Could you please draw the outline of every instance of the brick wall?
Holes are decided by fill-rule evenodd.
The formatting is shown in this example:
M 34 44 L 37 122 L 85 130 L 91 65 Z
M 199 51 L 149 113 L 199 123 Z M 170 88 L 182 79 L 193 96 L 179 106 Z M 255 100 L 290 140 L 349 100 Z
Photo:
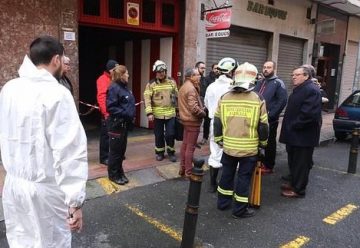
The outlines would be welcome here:
M 77 14 L 77 1 L 71 0 L 1 0 L 0 6 L 0 88 L 9 80 L 18 76 L 17 71 L 26 53 L 28 53 L 30 42 L 40 35 L 51 35 L 59 39 L 64 43 L 66 54 L 70 57 L 72 66 L 72 71 L 69 76 L 73 83 L 76 100 L 78 95 L 78 59 Z M 76 32 L 76 41 L 63 41 L 63 30 Z

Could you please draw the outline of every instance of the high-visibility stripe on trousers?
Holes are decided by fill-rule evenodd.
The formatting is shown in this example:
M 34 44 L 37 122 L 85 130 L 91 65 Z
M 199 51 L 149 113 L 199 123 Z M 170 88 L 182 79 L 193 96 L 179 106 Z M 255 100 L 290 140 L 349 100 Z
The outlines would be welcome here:
M 222 157 L 221 162 L 223 166 L 223 170 L 220 182 L 218 188 L 218 200 L 217 204 L 219 209 L 225 209 L 231 205 L 232 200 L 234 200 L 233 209 L 233 214 L 237 215 L 241 215 L 246 209 L 248 205 L 249 188 L 253 171 L 255 167 L 257 159 L 257 156 L 245 157 L 234 157 L 223 153 Z M 236 171 L 239 164 L 237 175 L 237 183 L 234 188 L 234 180 Z
M 168 155 L 176 153 L 175 152 L 174 146 L 175 142 L 174 138 L 175 134 L 175 117 L 168 119 L 159 119 L 155 118 L 154 121 L 155 146 L 155 153 L 158 154 L 164 154 L 165 150 L 165 141 L 167 146 L 167 151 Z

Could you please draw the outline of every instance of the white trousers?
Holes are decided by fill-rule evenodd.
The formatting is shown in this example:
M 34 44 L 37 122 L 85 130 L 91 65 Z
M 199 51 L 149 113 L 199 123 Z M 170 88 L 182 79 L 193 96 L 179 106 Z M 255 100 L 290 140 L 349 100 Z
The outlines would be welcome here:
M 210 143 L 210 153 L 211 151 L 208 161 L 208 165 L 213 167 L 214 168 L 218 168 L 222 167 L 222 165 L 220 161 L 222 156 L 223 150 L 223 149 L 219 147 L 219 146 L 214 140 L 214 134 L 213 119 L 211 119 L 210 126 L 210 131 L 209 135 Z

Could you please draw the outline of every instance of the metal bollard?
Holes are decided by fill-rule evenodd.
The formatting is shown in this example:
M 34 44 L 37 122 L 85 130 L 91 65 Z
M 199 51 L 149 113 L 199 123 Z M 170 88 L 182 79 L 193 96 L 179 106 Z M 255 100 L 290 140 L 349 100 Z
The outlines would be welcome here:
M 181 248 L 194 248 L 194 243 L 198 213 L 199 204 L 201 189 L 201 185 L 204 174 L 202 167 L 204 163 L 204 159 L 193 159 L 194 166 L 192 170 L 192 174 L 190 180 L 190 184 L 189 188 L 187 205 L 185 211 L 185 217 L 184 221 L 182 237 Z
M 348 171 L 346 172 L 354 174 L 356 173 L 357 159 L 358 153 L 359 137 L 360 133 L 360 128 L 355 128 L 352 132 L 352 137 L 350 149 Z

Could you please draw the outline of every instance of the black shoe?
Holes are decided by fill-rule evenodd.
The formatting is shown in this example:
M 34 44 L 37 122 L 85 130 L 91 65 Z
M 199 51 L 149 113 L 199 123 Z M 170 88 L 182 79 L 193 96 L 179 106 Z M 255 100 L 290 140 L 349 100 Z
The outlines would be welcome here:
M 126 174 L 124 174 L 120 176 L 121 178 L 125 183 L 125 184 L 129 183 L 129 179 L 124 175 Z
M 232 214 L 232 217 L 236 219 L 242 218 L 246 218 L 253 217 L 255 215 L 255 211 L 251 209 L 247 208 L 244 213 L 243 213 L 239 215 Z
M 293 177 L 289 174 L 290 175 L 282 176 L 281 175 L 281 179 L 285 181 L 289 181 L 290 182 L 292 178 Z
M 177 160 L 176 156 L 173 154 L 169 155 L 168 156 L 170 161 L 172 162 L 176 162 Z
M 100 164 L 106 165 L 107 167 L 108 163 L 108 159 L 106 159 L 101 161 L 100 160 Z
M 158 161 L 162 161 L 164 159 L 164 155 L 162 154 L 157 154 L 156 157 L 157 162 Z
M 125 185 L 125 182 L 123 178 L 121 177 L 115 179 L 113 178 L 109 178 L 109 180 L 117 184 L 121 185 Z

